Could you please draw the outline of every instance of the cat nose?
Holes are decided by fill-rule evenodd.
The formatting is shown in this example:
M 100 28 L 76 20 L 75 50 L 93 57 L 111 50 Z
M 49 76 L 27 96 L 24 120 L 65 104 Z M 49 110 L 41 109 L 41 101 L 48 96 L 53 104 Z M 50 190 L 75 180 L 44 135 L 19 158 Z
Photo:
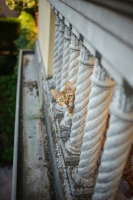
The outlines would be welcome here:
M 69 102 L 67 101 L 65 103 L 68 107 Z

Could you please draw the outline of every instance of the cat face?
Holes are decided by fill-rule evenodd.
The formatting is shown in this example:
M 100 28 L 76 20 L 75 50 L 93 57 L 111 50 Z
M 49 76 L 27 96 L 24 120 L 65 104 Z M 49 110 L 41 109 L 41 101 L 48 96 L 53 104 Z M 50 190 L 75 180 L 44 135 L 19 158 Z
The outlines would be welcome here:
M 52 89 L 51 92 L 53 96 L 56 100 L 57 103 L 61 106 L 67 108 L 72 107 L 74 104 L 75 94 L 75 90 L 72 85 L 68 80 L 65 87 L 65 90 L 61 91 L 62 92 L 55 90 Z
M 66 90 L 61 92 L 57 95 L 56 102 L 61 106 L 66 107 L 70 107 L 74 105 L 74 95 L 72 91 L 70 90 Z

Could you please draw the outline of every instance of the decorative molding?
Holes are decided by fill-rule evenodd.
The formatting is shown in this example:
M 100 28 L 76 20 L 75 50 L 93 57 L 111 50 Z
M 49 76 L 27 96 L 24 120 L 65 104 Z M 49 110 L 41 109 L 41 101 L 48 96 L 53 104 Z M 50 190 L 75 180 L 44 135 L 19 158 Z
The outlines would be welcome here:
M 95 59 L 95 64 L 93 74 L 91 77 L 91 79 L 92 83 L 100 87 L 106 87 L 104 88 L 112 87 L 116 84 L 115 83 L 111 78 L 105 69 L 100 65 L 99 66 L 98 59 Z
M 70 47 L 72 50 L 79 51 L 80 50 L 79 39 L 75 36 L 77 35 L 72 34 L 71 42 Z
M 116 90 L 115 94 L 115 98 L 114 96 L 111 106 L 112 111 L 116 114 L 114 115 L 116 115 L 123 120 L 132 121 L 133 121 L 133 111 L 132 113 L 133 107 L 133 88 L 130 87 L 127 83 L 128 82 L 124 82 L 124 85 L 120 86 L 117 86 L 115 90 Z
M 61 20 L 60 19 L 59 27 L 59 31 L 60 33 L 64 33 L 65 25 L 63 21 Z
M 90 187 L 94 186 L 96 181 L 97 173 L 98 172 L 94 171 L 93 174 L 91 174 L 91 177 L 87 179 L 84 177 L 79 175 L 78 172 L 78 167 L 75 167 L 72 172 L 72 179 L 77 183 L 79 184 L 77 185 L 80 185 L 84 187 Z
M 115 73 L 110 73 L 112 77 L 114 78 L 112 75 L 119 76 L 124 79 L 133 87 L 132 69 L 133 57 L 132 49 L 133 49 L 132 35 L 133 29 L 133 22 L 130 16 L 116 10 L 112 10 L 108 7 L 100 6 L 88 1 L 74 0 L 69 0 L 65 3 L 58 0 L 49 0 L 50 3 L 59 10 L 59 11 L 69 22 L 88 42 L 92 48 L 87 47 L 91 52 L 94 56 L 93 50 L 100 52 L 101 56 L 105 60 L 113 67 L 109 71 L 115 71 Z M 123 2 L 127 6 L 123 6 L 121 10 L 128 7 L 129 5 L 130 4 Z M 129 8 L 126 10 L 131 13 L 132 11 L 131 6 L 129 11 Z M 114 22 L 113 24 L 111 23 L 112 17 Z M 121 59 L 125 57 L 125 51 L 126 53 L 126 59 Z M 106 67 L 108 72 L 109 66 Z M 119 2 L 120 6 L 123 3 Z M 97 15 L 93 14 L 97 12 Z M 102 47 L 106 46 L 106 48 Z
M 72 41 L 71 40 L 71 33 L 70 29 L 66 26 L 65 26 L 64 39 Z

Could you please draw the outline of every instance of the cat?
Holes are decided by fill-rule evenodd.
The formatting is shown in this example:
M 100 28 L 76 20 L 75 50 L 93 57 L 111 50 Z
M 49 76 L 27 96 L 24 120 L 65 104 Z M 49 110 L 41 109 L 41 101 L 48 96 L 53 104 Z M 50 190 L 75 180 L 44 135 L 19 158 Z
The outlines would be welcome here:
M 53 89 L 50 90 L 50 91 L 55 99 L 56 99 L 56 102 L 61 106 L 67 109 L 68 113 L 71 119 L 73 116 L 74 105 L 75 95 L 75 90 L 77 89 L 75 89 L 70 81 L 67 81 L 65 87 L 66 88 L 62 91 L 61 92 L 57 90 Z

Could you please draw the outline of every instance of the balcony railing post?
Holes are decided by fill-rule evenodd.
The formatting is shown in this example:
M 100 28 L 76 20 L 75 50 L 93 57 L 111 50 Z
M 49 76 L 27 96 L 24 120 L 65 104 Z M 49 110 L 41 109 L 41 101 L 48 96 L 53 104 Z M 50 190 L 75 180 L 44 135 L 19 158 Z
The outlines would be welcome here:
M 74 87 L 76 86 L 77 76 L 79 66 L 77 65 L 79 64 L 78 59 L 80 51 L 80 47 L 78 38 L 73 34 L 72 33 L 70 48 L 70 60 L 69 67 L 68 80 L 72 83 Z M 68 113 L 66 110 L 64 117 L 61 122 L 60 125 L 61 128 L 64 129 L 70 129 L 71 127 L 71 118 L 70 118 Z
M 71 130 L 70 139 L 66 142 L 65 147 L 70 153 L 77 154 L 78 154 L 79 156 L 82 143 L 82 138 L 83 138 L 85 122 L 87 111 L 87 107 L 89 100 L 89 96 L 91 88 L 91 85 L 90 76 L 92 73 L 93 68 L 94 64 L 94 57 L 90 55 L 90 52 L 83 46 L 82 46 L 80 54 L 79 63 L 79 68 L 77 81 L 76 88 L 76 92 L 74 106 L 74 115 L 72 119 L 72 125 Z
M 70 46 L 69 48 L 71 41 L 71 33 L 70 29 L 66 26 L 65 26 L 64 41 L 63 56 L 62 72 L 61 83 L 61 91 L 65 89 L 66 82 L 68 81 L 69 64 L 70 56 Z
M 50 84 L 50 88 L 55 88 L 56 80 L 56 76 L 57 72 L 55 71 L 57 71 L 58 61 L 58 48 L 59 34 L 59 29 L 58 31 L 59 27 L 59 24 L 60 20 L 58 16 L 56 16 L 56 20 L 55 24 L 56 28 L 55 26 L 55 32 L 54 47 L 54 61 L 53 74 L 53 78 L 51 80 L 49 86 Z
M 133 138 L 133 88 L 129 88 L 131 87 L 126 83 L 124 83 L 121 87 L 120 85 L 116 88 L 114 100 L 111 105 L 111 112 L 110 125 L 107 134 L 107 138 L 104 146 L 104 150 L 101 161 L 101 164 L 99 168 L 99 171 L 94 190 L 94 194 L 92 198 L 94 200 L 102 200 L 104 199 L 113 200 L 114 198 L 120 182 L 127 159 L 132 144 Z
M 63 54 L 64 38 L 64 33 L 65 25 L 63 21 L 61 19 L 59 25 L 59 30 L 58 45 L 58 56 L 57 58 L 58 60 L 56 72 L 56 89 L 60 91 L 60 87 L 61 87 L 60 83 L 61 83 L 62 67 Z
M 88 109 L 84 131 L 83 142 L 81 149 L 80 160 L 78 166 L 79 167 L 74 168 L 72 173 L 72 177 L 76 183 L 83 185 L 87 187 L 92 186 L 94 186 L 96 177 L 96 171 L 99 152 L 101 147 L 105 129 L 108 114 L 108 110 L 112 95 L 112 89 L 114 85 L 114 81 L 112 81 L 108 74 L 104 69 L 103 67 L 99 65 L 98 60 L 96 58 L 93 74 L 90 79 L 91 79 L 92 84 L 89 99 Z

